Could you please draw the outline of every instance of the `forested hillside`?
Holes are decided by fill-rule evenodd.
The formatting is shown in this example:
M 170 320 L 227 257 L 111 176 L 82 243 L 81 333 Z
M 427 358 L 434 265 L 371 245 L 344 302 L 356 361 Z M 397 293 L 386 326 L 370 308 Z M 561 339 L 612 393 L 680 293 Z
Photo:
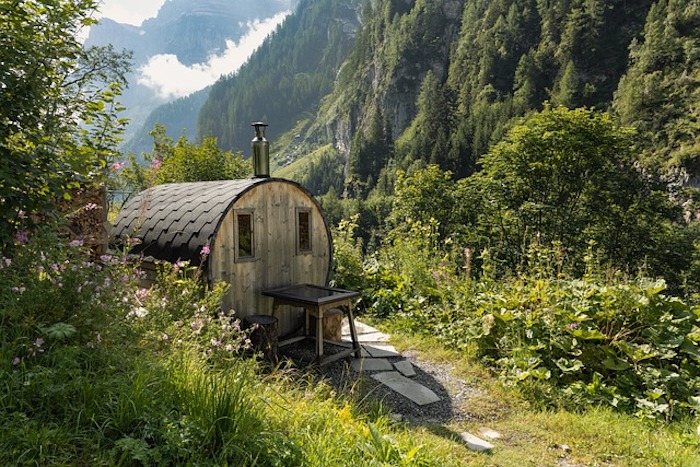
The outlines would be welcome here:
M 540 108 L 546 100 L 573 108 L 584 105 L 604 109 L 610 106 L 618 81 L 626 69 L 629 43 L 643 31 L 645 17 L 652 2 L 594 1 L 541 2 L 535 1 L 455 1 L 438 3 L 426 1 L 401 2 L 386 0 L 376 5 L 381 14 L 369 14 L 349 63 L 354 63 L 341 78 L 320 119 L 335 133 L 342 156 L 350 156 L 348 133 L 367 128 L 378 108 L 397 142 L 397 160 L 405 167 L 417 159 L 438 164 L 460 176 L 469 175 L 475 168 L 477 158 L 500 139 L 512 118 Z M 369 96 L 359 101 L 357 95 Z M 359 172 L 360 182 L 367 182 Z
M 239 75 L 220 81 L 200 116 L 200 133 L 215 135 L 225 148 L 247 148 L 247 122 L 260 117 L 270 121 L 272 138 L 277 138 L 280 132 L 293 131 L 275 147 L 291 161 L 330 142 L 336 149 L 336 162 L 345 168 L 344 186 L 334 186 L 335 191 L 366 196 L 380 178 L 380 170 L 390 161 L 405 169 L 416 162 L 435 163 L 461 177 L 471 174 L 478 166 L 478 158 L 503 136 L 513 119 L 542 108 L 545 102 L 574 108 L 582 106 L 611 111 L 641 132 L 639 142 L 645 160 L 682 166 L 697 176 L 698 92 L 698 27 L 700 15 L 698 1 L 654 0 L 572 0 L 553 2 L 533 0 L 450 0 L 442 2 L 423 0 L 379 0 L 365 3 L 354 45 L 346 60 L 335 35 L 314 36 L 305 25 L 303 37 L 291 34 L 292 21 L 304 25 L 319 7 L 301 3 L 299 13 L 259 50 Z M 300 59 L 302 52 L 330 66 L 322 72 L 308 73 L 311 62 Z M 311 183 L 329 188 L 322 172 Z M 342 68 L 333 84 L 331 72 L 343 58 Z M 328 90 L 319 111 L 315 107 Z M 332 61 L 326 57 L 330 50 L 335 52 Z
M 164 94 L 161 79 L 164 72 L 151 63 L 156 57 L 167 57 L 170 71 L 174 62 L 181 63 L 182 67 L 205 68 L 213 57 L 224 54 L 230 42 L 237 43 L 248 33 L 254 21 L 269 18 L 281 12 L 294 9 L 296 0 L 261 0 L 252 4 L 244 0 L 170 0 L 162 4 L 156 17 L 147 19 L 139 26 L 119 23 L 105 17 L 92 26 L 84 44 L 85 48 L 110 44 L 117 50 L 127 50 L 132 52 L 132 68 L 127 75 L 129 86 L 124 90 L 120 100 L 126 108 L 123 115 L 131 120 L 125 130 L 126 150 L 138 153 L 149 147 L 150 140 L 142 138 L 153 128 L 154 120 L 166 125 L 172 136 L 177 137 L 185 127 L 192 137 L 196 131 L 196 119 L 203 100 L 201 95 L 195 96 L 187 103 L 188 98 L 182 98 L 175 106 L 166 106 L 177 96 Z M 191 77 L 178 75 L 176 82 L 185 82 Z M 158 109 L 154 115 L 150 115 L 154 109 Z
M 357 9 L 362 0 L 343 1 L 339 0 L 326 0 L 316 1 L 307 0 L 299 2 L 295 12 L 262 45 L 239 72 L 231 76 L 223 78 L 212 87 L 207 101 L 200 112 L 198 129 L 201 135 L 214 135 L 224 149 L 248 150 L 251 137 L 250 122 L 263 119 L 272 122 L 268 135 L 272 138 L 278 137 L 281 130 L 288 130 L 294 127 L 297 121 L 315 112 L 321 99 L 332 89 L 338 68 L 352 46 L 354 34 L 359 24 Z

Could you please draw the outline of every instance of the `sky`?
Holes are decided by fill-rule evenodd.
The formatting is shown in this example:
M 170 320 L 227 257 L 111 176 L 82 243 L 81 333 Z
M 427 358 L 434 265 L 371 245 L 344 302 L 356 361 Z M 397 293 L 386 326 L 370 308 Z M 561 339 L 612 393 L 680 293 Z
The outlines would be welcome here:
M 146 19 L 153 17 L 157 14 L 158 10 L 165 2 L 165 0 L 103 0 L 100 8 L 100 15 L 114 20 L 121 23 L 126 23 L 138 26 Z
M 160 98 L 170 100 L 188 95 L 213 83 L 223 75 L 236 72 L 262 42 L 284 19 L 291 11 L 286 11 L 269 18 L 247 23 L 248 33 L 237 42 L 227 41 L 226 50 L 222 53 L 210 56 L 207 62 L 186 66 L 179 62 L 175 55 L 158 55 L 151 57 L 148 63 L 138 70 L 138 83 L 153 89 Z M 166 0 L 103 0 L 98 17 L 105 17 L 119 22 L 140 26 L 144 20 L 155 16 Z
M 284 19 L 291 12 L 285 11 L 262 21 L 256 20 L 247 24 L 248 33 L 237 42 L 227 40 L 227 48 L 222 54 L 210 56 L 207 62 L 188 66 L 181 64 L 175 55 L 163 54 L 151 57 L 148 63 L 139 70 L 138 83 L 155 90 L 159 97 L 166 99 L 171 99 L 188 95 L 213 83 L 221 76 L 237 71 L 240 67 L 263 41 Z

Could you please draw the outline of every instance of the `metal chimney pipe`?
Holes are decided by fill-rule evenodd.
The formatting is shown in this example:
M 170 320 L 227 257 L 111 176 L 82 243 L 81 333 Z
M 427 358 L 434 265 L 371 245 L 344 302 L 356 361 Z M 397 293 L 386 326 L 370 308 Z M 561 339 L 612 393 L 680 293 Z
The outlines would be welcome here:
M 251 142 L 253 157 L 254 178 L 265 178 L 270 176 L 269 159 L 269 143 L 265 138 L 265 129 L 268 125 L 263 122 L 255 122 L 251 124 L 255 129 L 256 136 Z

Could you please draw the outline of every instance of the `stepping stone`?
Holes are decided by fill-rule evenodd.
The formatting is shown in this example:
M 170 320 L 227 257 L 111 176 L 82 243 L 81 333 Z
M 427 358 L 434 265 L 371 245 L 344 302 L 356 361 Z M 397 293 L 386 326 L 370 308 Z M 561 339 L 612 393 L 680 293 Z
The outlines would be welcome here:
M 479 435 L 489 439 L 493 440 L 501 438 L 502 435 L 498 432 L 489 428 L 483 427 L 478 430 Z
M 411 377 L 417 375 L 414 368 L 410 361 L 406 360 L 402 360 L 394 363 L 394 367 L 405 377 Z
M 358 335 L 365 334 L 376 333 L 381 332 L 373 327 L 357 321 L 355 319 L 355 327 Z M 342 325 L 342 334 L 350 336 L 350 330 L 348 321 L 345 319 Z
M 357 333 L 360 334 L 366 334 L 379 332 L 379 330 L 373 327 L 363 323 L 356 321 L 355 320 L 355 325 Z
M 396 371 L 389 371 L 372 375 L 373 378 L 400 394 L 419 405 L 425 405 L 440 401 L 440 398 L 430 389 L 416 382 L 405 377 Z
M 374 332 L 366 334 L 358 334 L 358 341 L 363 342 L 386 342 L 389 340 L 389 336 L 387 334 L 379 332 Z
M 400 357 L 400 355 L 393 346 L 389 345 L 377 344 L 371 345 L 364 345 L 362 346 L 372 357 L 377 358 Z
M 490 450 L 494 448 L 494 445 L 478 437 L 467 432 L 464 432 L 459 435 L 467 445 L 469 449 L 481 452 Z
M 340 347 L 348 349 L 352 349 L 353 345 L 351 341 L 347 341 L 343 340 L 344 341 L 336 341 L 328 342 L 331 344 Z M 363 358 L 373 357 L 372 356 L 363 346 L 360 346 L 360 356 Z
M 368 371 L 383 371 L 392 370 L 392 364 L 388 360 L 380 358 L 362 358 L 360 359 L 353 359 L 352 364 L 353 370 L 357 372 Z

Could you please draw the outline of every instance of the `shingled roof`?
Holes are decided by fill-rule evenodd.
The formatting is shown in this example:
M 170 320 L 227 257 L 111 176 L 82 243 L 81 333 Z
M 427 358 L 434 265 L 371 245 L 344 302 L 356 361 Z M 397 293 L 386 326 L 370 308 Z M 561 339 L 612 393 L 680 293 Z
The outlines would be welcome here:
M 195 265 L 200 264 L 200 254 L 202 247 L 211 243 L 224 216 L 239 197 L 254 186 L 263 183 L 281 180 L 272 178 L 248 178 L 250 179 L 168 184 L 155 186 L 140 193 L 122 209 L 114 226 L 113 233 L 117 242 L 124 242 L 127 238 L 141 240 L 129 252 L 168 261 L 188 260 Z

